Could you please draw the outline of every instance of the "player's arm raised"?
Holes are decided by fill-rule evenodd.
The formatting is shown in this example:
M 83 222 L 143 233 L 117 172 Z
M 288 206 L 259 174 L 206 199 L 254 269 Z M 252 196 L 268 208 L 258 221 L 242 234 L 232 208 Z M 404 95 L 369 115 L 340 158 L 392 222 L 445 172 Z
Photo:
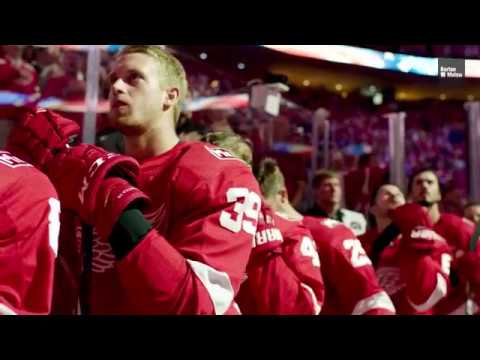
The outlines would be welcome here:
M 427 311 L 431 309 L 443 298 L 447 295 L 449 284 L 450 266 L 452 259 L 452 255 L 445 239 L 432 230 L 432 224 L 427 213 L 419 204 L 411 203 L 399 207 L 390 212 L 393 222 L 400 230 L 402 234 L 400 257 L 400 266 L 401 276 L 405 279 L 407 299 L 416 311 Z

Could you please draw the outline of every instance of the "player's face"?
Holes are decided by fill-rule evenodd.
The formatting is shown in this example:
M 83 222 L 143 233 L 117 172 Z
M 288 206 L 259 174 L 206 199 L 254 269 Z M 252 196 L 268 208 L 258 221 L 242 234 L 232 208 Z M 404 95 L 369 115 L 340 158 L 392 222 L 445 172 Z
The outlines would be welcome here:
M 389 210 L 394 209 L 402 205 L 406 202 L 403 194 L 397 186 L 393 185 L 384 185 L 379 190 L 376 198 L 375 205 L 379 214 L 384 216 Z
M 339 204 L 341 200 L 342 193 L 339 178 L 328 178 L 322 181 L 322 182 L 315 190 L 315 200 L 317 204 L 327 203 L 332 204 Z
M 469 207 L 465 209 L 465 214 L 464 214 L 466 218 L 472 221 L 476 224 L 480 224 L 480 205 L 472 205 L 474 206 L 469 206 Z
M 420 202 L 425 201 L 431 203 L 431 204 L 439 202 L 441 200 L 441 196 L 440 189 L 437 176 L 431 171 L 427 171 L 419 174 L 413 179 L 412 190 L 412 200 L 415 202 Z
M 110 113 L 110 117 L 114 126 L 126 135 L 133 134 L 142 134 L 152 127 L 154 123 L 162 114 L 165 110 L 166 88 L 163 84 L 161 70 L 161 66 L 156 59 L 148 55 L 140 53 L 124 54 L 118 58 L 113 65 L 112 70 L 109 76 L 110 84 L 109 100 L 111 108 Z

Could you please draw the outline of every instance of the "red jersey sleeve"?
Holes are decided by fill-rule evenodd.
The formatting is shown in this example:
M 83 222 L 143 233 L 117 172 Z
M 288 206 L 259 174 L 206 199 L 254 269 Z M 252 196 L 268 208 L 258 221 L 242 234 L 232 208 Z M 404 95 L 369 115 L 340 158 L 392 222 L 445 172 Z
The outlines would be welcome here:
M 56 192 L 47 177 L 30 165 L 6 152 L 1 151 L 0 156 L 0 211 L 2 215 L 0 223 L 0 314 L 49 314 L 52 296 L 55 257 L 58 247 L 59 219 L 60 205 Z
M 370 260 L 366 254 L 361 244 L 352 231 L 342 224 L 334 220 L 309 217 L 304 217 L 303 222 L 311 232 L 316 243 L 322 266 L 322 274 L 325 282 L 326 292 L 326 298 L 323 313 L 329 314 L 378 315 L 383 314 L 387 315 L 395 314 L 395 309 L 391 300 L 384 290 L 380 287 Z
M 321 309 L 321 302 L 323 298 L 323 283 L 320 276 L 321 287 L 320 291 L 312 279 L 316 280 L 320 277 L 309 273 L 305 269 L 291 253 L 291 240 L 286 240 L 281 231 L 284 227 L 279 226 L 282 219 L 272 213 L 271 208 L 265 207 L 260 214 L 258 227 L 252 251 L 247 269 L 247 277 L 241 287 L 237 300 L 243 314 L 271 315 L 275 314 L 284 315 L 292 314 L 305 315 L 318 315 Z M 319 275 L 319 267 L 315 271 Z M 285 248 L 285 242 L 289 243 Z
M 467 293 L 465 283 L 457 283 L 453 281 L 454 278 L 462 278 L 461 269 L 459 263 L 464 254 L 469 251 L 469 243 L 474 231 L 474 226 L 472 222 L 466 219 L 453 214 L 442 213 L 438 222 L 434 224 L 433 229 L 446 240 L 452 249 L 453 257 L 451 267 L 452 275 L 452 285 L 446 297 L 439 302 L 436 307 L 435 312 L 439 314 L 463 315 L 467 306 Z M 479 308 L 475 302 L 473 308 L 477 309 Z
M 421 237 L 432 242 L 431 248 L 420 250 L 410 246 L 405 246 L 405 240 L 410 241 L 415 241 L 415 239 L 405 239 L 405 234 L 401 240 L 400 255 L 399 259 L 400 271 L 402 277 L 405 281 L 406 287 L 406 295 L 409 303 L 416 311 L 421 312 L 429 311 L 442 299 L 447 295 L 449 285 L 450 267 L 452 259 L 450 248 L 444 239 L 430 229 L 418 229 L 412 231 L 412 236 Z
M 223 314 L 231 312 L 234 298 L 244 277 L 246 267 L 251 250 L 251 244 L 257 228 L 258 213 L 261 205 L 260 192 L 258 185 L 248 166 L 234 166 L 208 179 L 199 178 L 187 171 L 178 176 L 178 186 L 189 191 L 179 192 L 171 195 L 176 197 L 175 204 L 183 208 L 181 219 L 175 219 L 174 225 L 168 232 L 168 239 L 153 229 L 132 252 L 116 264 L 123 286 L 141 313 L 152 314 Z
M 247 281 L 243 282 L 237 301 L 243 314 L 272 315 L 317 315 L 320 311 L 316 298 L 311 289 L 299 280 L 292 270 L 286 264 L 281 254 L 276 254 L 272 253 L 263 263 L 249 268 Z

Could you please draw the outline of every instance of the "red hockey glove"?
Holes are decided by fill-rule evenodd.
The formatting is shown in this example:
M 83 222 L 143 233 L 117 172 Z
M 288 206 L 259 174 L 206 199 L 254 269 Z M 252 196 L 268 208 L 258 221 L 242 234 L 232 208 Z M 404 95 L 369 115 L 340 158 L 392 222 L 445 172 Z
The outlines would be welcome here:
M 34 165 L 44 172 L 45 165 L 75 137 L 79 135 L 80 129 L 77 123 L 72 120 L 67 119 L 49 110 L 41 109 L 27 110 L 16 125 L 11 131 L 7 140 L 6 150 L 20 158 Z

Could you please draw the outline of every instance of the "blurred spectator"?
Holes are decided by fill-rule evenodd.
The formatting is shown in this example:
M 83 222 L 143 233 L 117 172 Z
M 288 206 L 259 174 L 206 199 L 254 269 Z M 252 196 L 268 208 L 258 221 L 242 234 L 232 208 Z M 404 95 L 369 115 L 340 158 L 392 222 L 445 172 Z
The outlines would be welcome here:
M 17 45 L 2 45 L 2 53 L 0 56 L 0 89 L 26 94 L 32 94 L 39 91 L 38 84 L 38 76 L 34 67 L 23 60 L 22 56 L 23 46 Z
M 374 162 L 374 155 L 370 153 L 360 155 L 358 163 L 358 168 L 346 174 L 344 181 L 344 185 L 347 190 L 345 193 L 345 203 L 346 207 L 365 214 L 368 212 L 371 195 L 375 190 L 386 181 L 387 172 L 376 164 Z
M 365 233 L 367 224 L 364 216 L 360 213 L 339 207 L 342 200 L 342 190 L 338 174 L 332 171 L 326 170 L 321 170 L 316 175 L 313 181 L 314 195 L 314 205 L 306 214 L 311 216 L 320 217 L 327 217 L 341 222 L 352 229 L 357 236 Z
M 45 86 L 49 78 L 54 78 L 62 76 L 64 72 L 61 62 L 62 54 L 60 49 L 56 47 L 50 47 L 46 48 L 39 48 L 37 52 L 35 64 L 39 72 L 39 84 L 45 98 Z
M 308 178 L 307 177 L 308 159 L 302 154 L 294 154 L 273 152 L 269 152 L 268 155 L 276 160 L 279 167 L 284 175 L 287 191 L 290 199 L 291 199 L 290 203 L 297 209 L 300 207 L 307 187 Z
M 480 202 L 476 201 L 472 202 L 470 202 L 465 205 L 464 210 L 464 216 L 476 224 L 480 224 Z
M 43 97 L 56 97 L 68 100 L 75 100 L 84 99 L 86 87 L 84 69 L 85 65 L 82 60 L 82 56 L 77 52 L 73 51 L 66 51 L 62 53 L 61 60 L 61 71 L 57 73 L 51 72 L 46 81 L 43 91 Z
M 29 95 L 30 103 L 35 101 L 35 99 L 40 97 L 40 93 L 38 85 L 38 76 L 34 67 L 22 59 L 23 46 L 15 45 L 4 45 L 0 47 L 0 90 Z M 22 107 L 15 104 L 0 105 L 0 119 L 14 119 L 23 111 Z

